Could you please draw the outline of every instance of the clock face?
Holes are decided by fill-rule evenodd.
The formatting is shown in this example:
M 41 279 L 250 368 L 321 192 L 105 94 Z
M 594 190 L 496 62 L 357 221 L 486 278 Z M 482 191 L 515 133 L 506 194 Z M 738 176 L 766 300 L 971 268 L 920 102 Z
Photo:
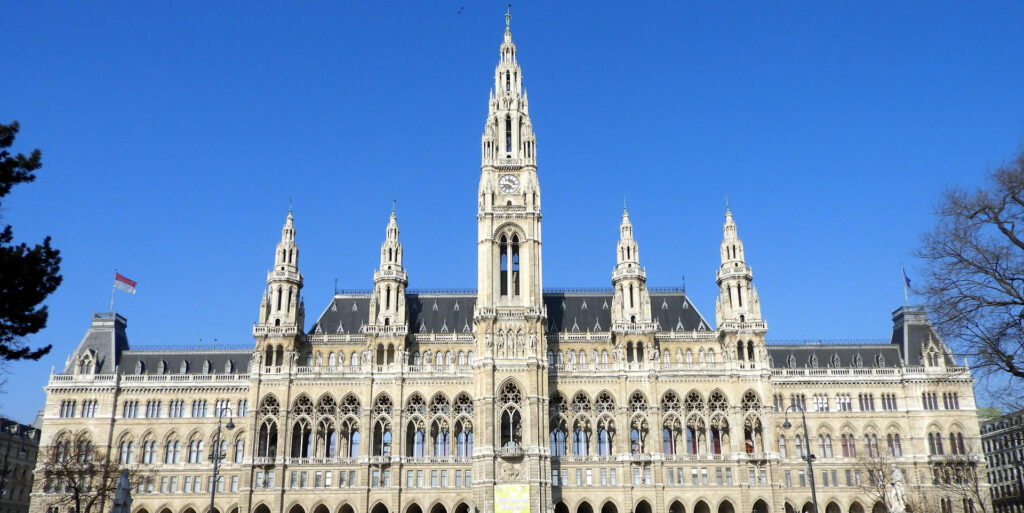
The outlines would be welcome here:
M 519 179 L 514 175 L 503 175 L 499 180 L 498 184 L 501 192 L 506 194 L 510 194 L 516 192 L 519 187 Z

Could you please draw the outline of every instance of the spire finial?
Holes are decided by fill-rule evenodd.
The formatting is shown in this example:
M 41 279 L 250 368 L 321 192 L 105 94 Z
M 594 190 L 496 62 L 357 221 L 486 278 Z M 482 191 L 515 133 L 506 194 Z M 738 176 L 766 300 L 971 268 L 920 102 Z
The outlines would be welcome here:
M 627 204 L 626 195 L 624 195 L 623 198 L 623 209 L 624 213 L 627 212 Z
M 505 14 L 506 24 L 506 30 L 510 30 L 510 23 L 511 13 L 510 15 L 511 7 L 511 3 L 509 3 L 507 9 L 506 16 Z
M 393 199 L 393 202 L 392 215 L 395 215 L 396 212 L 397 200 Z
M 289 197 L 289 215 L 291 215 L 293 211 L 293 201 L 291 197 Z

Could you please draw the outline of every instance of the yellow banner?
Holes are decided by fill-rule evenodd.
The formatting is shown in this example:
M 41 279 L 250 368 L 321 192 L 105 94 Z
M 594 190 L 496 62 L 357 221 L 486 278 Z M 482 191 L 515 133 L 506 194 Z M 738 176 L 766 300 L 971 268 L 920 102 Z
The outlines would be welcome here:
M 530 513 L 530 485 L 516 485 L 504 484 L 494 486 L 495 509 L 495 513 Z

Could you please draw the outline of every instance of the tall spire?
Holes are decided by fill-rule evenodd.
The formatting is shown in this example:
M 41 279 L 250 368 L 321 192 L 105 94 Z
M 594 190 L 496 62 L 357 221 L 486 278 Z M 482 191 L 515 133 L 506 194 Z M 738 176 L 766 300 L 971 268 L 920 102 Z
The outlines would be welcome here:
M 506 14 L 506 24 L 503 40 L 499 48 L 499 61 L 495 69 L 494 82 L 489 98 L 488 114 L 482 139 L 482 165 L 501 165 L 511 162 L 521 165 L 535 165 L 536 152 L 535 140 L 529 115 L 528 100 L 526 91 L 522 84 L 522 72 L 517 60 L 517 48 L 512 39 L 510 27 L 510 7 Z

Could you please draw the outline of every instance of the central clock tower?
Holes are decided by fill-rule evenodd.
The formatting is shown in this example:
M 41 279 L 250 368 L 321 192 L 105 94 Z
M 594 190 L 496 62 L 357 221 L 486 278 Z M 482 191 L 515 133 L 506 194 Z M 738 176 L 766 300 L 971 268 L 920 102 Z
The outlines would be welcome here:
M 474 453 L 474 499 L 480 512 L 494 511 L 498 487 L 506 487 L 503 492 L 522 497 L 529 493 L 530 511 L 550 511 L 552 504 L 548 442 L 548 389 L 545 328 L 546 312 L 542 299 L 542 280 L 540 191 L 536 163 L 536 141 L 530 119 L 527 96 L 522 84 L 522 76 L 506 13 L 506 27 L 488 103 L 488 110 L 481 142 L 481 169 L 478 193 L 478 289 L 474 315 L 476 356 L 473 366 L 476 403 L 474 433 L 480 433 Z

